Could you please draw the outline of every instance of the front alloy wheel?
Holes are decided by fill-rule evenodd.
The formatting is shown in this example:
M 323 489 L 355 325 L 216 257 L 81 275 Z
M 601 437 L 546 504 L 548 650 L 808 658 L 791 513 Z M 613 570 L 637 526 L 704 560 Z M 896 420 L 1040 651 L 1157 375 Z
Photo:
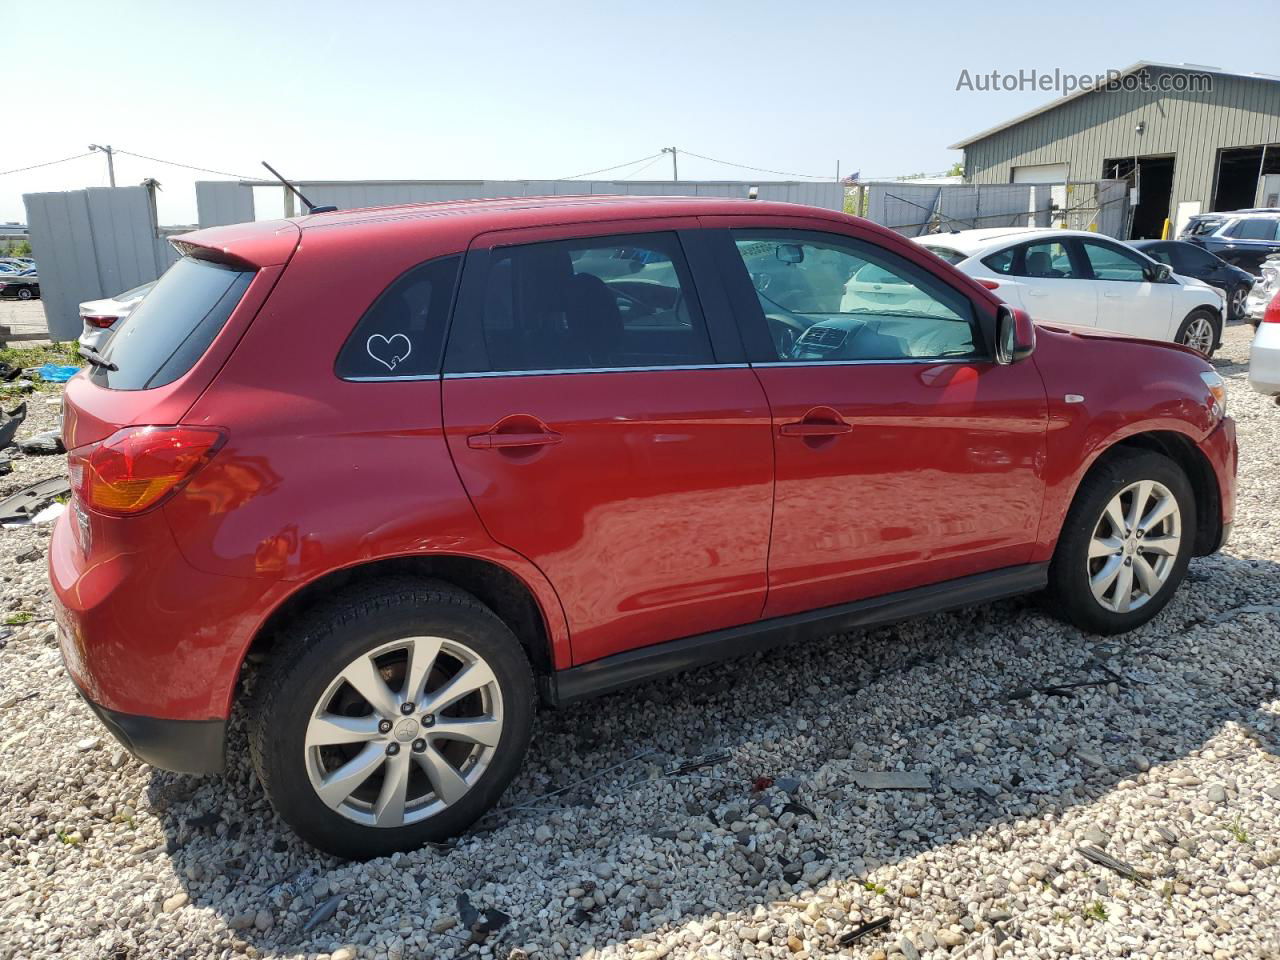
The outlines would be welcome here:
M 1196 315 L 1188 320 L 1181 338 L 1181 343 L 1207 356 L 1211 353 L 1214 343 L 1214 328 L 1210 320 L 1205 315 Z
M 1087 566 L 1093 595 L 1104 609 L 1117 613 L 1126 613 L 1142 606 L 1158 595 L 1168 580 L 1178 556 L 1182 533 L 1181 518 L 1177 502 L 1170 490 L 1156 481 L 1142 480 L 1127 487 L 1111 499 L 1095 526 L 1089 547 Z
M 1167 456 L 1148 449 L 1117 446 L 1103 455 L 1081 482 L 1062 526 L 1048 573 L 1045 601 L 1056 614 L 1083 630 L 1100 634 L 1115 634 L 1134 629 L 1156 616 L 1168 602 L 1184 577 L 1195 542 L 1197 502 L 1183 469 Z
M 1231 296 L 1228 315 L 1229 319 L 1234 320 L 1240 319 L 1244 317 L 1246 312 L 1247 300 L 1249 292 L 1249 287 L 1241 286 L 1235 289 Z

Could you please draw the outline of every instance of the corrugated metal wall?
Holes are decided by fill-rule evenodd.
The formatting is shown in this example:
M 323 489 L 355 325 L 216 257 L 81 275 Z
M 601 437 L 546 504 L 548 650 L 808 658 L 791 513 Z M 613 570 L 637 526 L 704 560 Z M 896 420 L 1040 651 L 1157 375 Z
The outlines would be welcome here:
M 1264 79 L 1214 75 L 1212 92 L 1164 93 L 1136 91 L 1094 92 L 1077 98 L 965 147 L 966 181 L 981 183 L 1010 183 L 1014 165 L 1067 162 L 1070 166 L 1069 175 L 1074 180 L 1090 180 L 1104 175 L 1103 162 L 1111 158 L 1175 154 L 1171 210 L 1184 201 L 1199 201 L 1211 209 L 1218 149 L 1280 142 L 1280 83 Z M 1149 71 L 1153 79 L 1170 72 L 1153 67 Z M 1135 131 L 1141 121 L 1145 125 L 1141 135 Z
M 1127 188 L 1123 181 L 1109 180 L 1068 184 L 967 184 L 937 185 L 896 182 L 867 185 L 867 218 L 911 238 L 939 231 L 1069 224 L 1072 229 L 1089 229 L 1118 238 L 1125 227 Z
M 158 236 L 152 205 L 146 188 L 137 186 L 23 195 L 34 255 L 39 267 L 42 296 L 51 339 L 74 340 L 82 330 L 77 306 L 81 301 L 112 295 L 157 278 L 177 256 L 168 243 Z
M 807 204 L 837 210 L 843 207 L 844 187 L 837 183 L 710 181 L 476 181 L 300 181 L 295 185 L 316 205 L 333 205 L 343 210 L 385 205 L 485 198 L 569 195 L 638 195 L 747 197 L 750 186 L 757 186 L 759 199 Z M 198 219 L 201 227 L 254 220 L 252 187 L 273 185 L 266 183 L 222 182 L 197 182 Z

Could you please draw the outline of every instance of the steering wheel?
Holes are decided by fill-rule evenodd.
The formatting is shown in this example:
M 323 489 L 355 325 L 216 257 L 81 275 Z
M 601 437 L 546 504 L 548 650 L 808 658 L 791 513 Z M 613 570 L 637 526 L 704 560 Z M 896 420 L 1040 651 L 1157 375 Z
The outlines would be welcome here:
M 791 358 L 796 344 L 805 328 L 790 318 L 781 314 L 766 314 L 771 335 L 780 359 Z

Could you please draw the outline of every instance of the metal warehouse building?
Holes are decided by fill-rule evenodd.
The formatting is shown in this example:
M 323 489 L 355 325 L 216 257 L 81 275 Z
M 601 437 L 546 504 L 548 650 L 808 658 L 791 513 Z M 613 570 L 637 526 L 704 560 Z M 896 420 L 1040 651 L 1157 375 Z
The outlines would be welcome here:
M 953 145 L 952 149 L 963 149 L 965 180 L 972 183 L 1056 183 L 1104 178 L 1128 180 L 1132 188 L 1129 237 L 1160 237 L 1167 217 L 1175 227 L 1197 212 L 1280 205 L 1280 76 L 1232 73 L 1211 67 L 1141 62 L 1121 71 L 1111 87 L 1095 88 L 1070 94 Z

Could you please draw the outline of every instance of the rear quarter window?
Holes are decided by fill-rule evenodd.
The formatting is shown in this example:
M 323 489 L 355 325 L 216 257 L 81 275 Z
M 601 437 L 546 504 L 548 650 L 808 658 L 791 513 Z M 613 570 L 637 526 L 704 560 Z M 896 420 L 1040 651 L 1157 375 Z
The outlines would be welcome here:
M 345 380 L 369 381 L 419 378 L 439 375 L 444 336 L 453 298 L 461 257 L 455 255 L 427 262 L 412 268 L 390 284 L 361 318 L 339 353 L 335 366 L 336 375 Z
M 184 256 L 169 268 L 102 350 L 102 358 L 117 369 L 95 364 L 90 367 L 90 379 L 101 387 L 122 390 L 137 390 L 165 386 L 187 373 L 208 348 L 242 298 L 255 272 Z

